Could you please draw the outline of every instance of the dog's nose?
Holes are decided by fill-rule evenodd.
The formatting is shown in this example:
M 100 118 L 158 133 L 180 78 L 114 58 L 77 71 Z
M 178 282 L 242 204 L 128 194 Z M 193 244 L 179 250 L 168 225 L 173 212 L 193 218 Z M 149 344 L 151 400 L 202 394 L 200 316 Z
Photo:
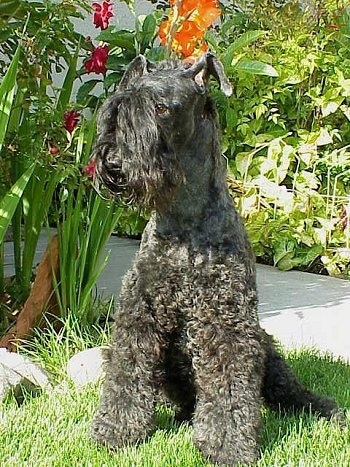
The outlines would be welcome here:
M 109 167 L 115 167 L 119 165 L 116 160 L 113 154 L 108 154 L 105 160 L 105 165 Z

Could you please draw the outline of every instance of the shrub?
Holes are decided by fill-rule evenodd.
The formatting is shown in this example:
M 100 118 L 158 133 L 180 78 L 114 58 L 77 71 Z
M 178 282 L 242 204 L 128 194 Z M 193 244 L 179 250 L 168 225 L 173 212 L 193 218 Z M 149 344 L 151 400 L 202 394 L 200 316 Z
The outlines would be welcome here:
M 264 2 L 255 11 L 255 17 L 248 22 L 248 28 L 260 27 L 266 31 L 266 36 L 252 46 L 242 51 L 246 59 L 257 60 L 274 66 L 279 76 L 271 78 L 235 70 L 236 56 L 228 68 L 234 85 L 234 94 L 227 103 L 218 96 L 220 117 L 224 131 L 223 140 L 230 171 L 232 193 L 245 219 L 256 255 L 263 261 L 285 269 L 297 268 L 346 277 L 350 275 L 349 262 L 349 149 L 348 145 L 350 126 L 349 99 L 350 82 L 348 78 L 350 67 L 348 30 L 350 7 L 340 8 L 340 2 L 325 2 L 318 18 L 312 20 L 305 14 L 297 13 L 292 4 L 278 12 Z M 221 54 L 231 46 L 235 29 L 231 28 L 224 38 L 219 29 L 217 33 L 217 52 Z M 234 24 L 234 15 L 226 16 L 226 24 Z

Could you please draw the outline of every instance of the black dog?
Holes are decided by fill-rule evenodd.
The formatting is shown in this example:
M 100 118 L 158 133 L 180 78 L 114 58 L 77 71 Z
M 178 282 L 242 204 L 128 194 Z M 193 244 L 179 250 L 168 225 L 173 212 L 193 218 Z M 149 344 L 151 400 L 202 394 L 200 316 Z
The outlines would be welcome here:
M 334 401 L 311 393 L 300 384 L 275 348 L 271 338 L 260 328 L 257 312 L 257 299 L 254 258 L 241 219 L 233 205 L 227 188 L 225 161 L 221 155 L 218 124 L 214 103 L 208 94 L 207 83 L 210 75 L 216 79 L 225 95 L 232 92 L 220 62 L 212 54 L 204 54 L 192 67 L 179 61 L 165 61 L 156 65 L 139 56 L 129 66 L 120 84 L 118 92 L 105 103 L 100 111 L 98 135 L 93 154 L 97 169 L 97 181 L 105 185 L 115 196 L 153 208 L 154 213 L 144 233 L 140 249 L 132 268 L 125 276 L 116 317 L 113 342 L 105 353 L 105 367 L 106 375 L 101 402 L 93 424 L 93 438 L 112 446 L 119 446 L 145 439 L 155 428 L 154 406 L 161 390 L 176 404 L 178 419 L 192 421 L 195 442 L 204 455 L 221 465 L 247 464 L 256 461 L 258 454 L 262 402 L 276 409 L 311 410 L 328 418 L 336 414 L 341 420 L 342 416 Z

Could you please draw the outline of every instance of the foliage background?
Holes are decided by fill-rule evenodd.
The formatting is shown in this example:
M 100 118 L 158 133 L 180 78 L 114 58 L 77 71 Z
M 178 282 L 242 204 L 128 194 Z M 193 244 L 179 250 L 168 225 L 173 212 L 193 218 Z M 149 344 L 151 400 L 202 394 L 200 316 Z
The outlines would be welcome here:
M 274 9 L 267 1 L 256 4 L 254 18 L 250 18 L 248 29 L 258 28 L 267 32 L 265 40 L 246 50 L 245 55 L 274 65 L 279 76 L 271 78 L 239 72 L 232 76 L 235 92 L 227 105 L 221 102 L 220 115 L 225 132 L 224 139 L 235 193 L 235 181 L 239 189 L 234 195 L 247 224 L 256 255 L 263 261 L 275 265 L 284 270 L 296 268 L 345 277 L 349 276 L 349 116 L 349 7 L 342 2 L 319 2 L 313 16 L 299 11 L 296 4 L 291 2 L 281 10 Z M 219 36 L 219 47 L 229 47 L 231 40 L 229 33 L 224 40 Z
M 350 153 L 348 144 L 350 133 L 350 7 L 340 0 L 309 2 L 313 8 L 300 9 L 300 2 L 259 1 L 221 3 L 221 20 L 202 31 L 206 44 L 222 61 L 234 87 L 233 96 L 227 99 L 212 85 L 222 129 L 223 150 L 229 170 L 228 182 L 233 199 L 243 216 L 258 260 L 285 270 L 294 268 L 349 278 L 350 240 L 350 200 L 349 195 Z M 141 52 L 151 60 L 161 60 L 169 55 L 171 48 L 159 45 L 158 30 L 169 13 L 169 9 L 153 8 L 148 15 L 134 16 L 134 28 L 124 28 L 121 21 L 96 30 L 95 37 L 85 37 L 76 31 L 75 20 L 87 16 L 92 18 L 91 2 L 87 0 L 42 1 L 10 0 L 0 5 L 0 47 L 2 92 L 0 96 L 4 112 L 0 161 L 1 228 L 3 233 L 11 224 L 15 263 L 15 277 L 4 278 L 3 237 L 0 242 L 0 295 L 11 299 L 2 300 L 0 321 L 5 321 L 14 299 L 22 303 L 28 295 L 33 278 L 34 253 L 41 230 L 48 227 L 58 227 L 61 253 L 61 277 L 76 278 L 57 281 L 56 290 L 62 316 L 70 312 L 79 313 L 83 321 L 90 322 L 98 318 L 90 313 L 94 286 L 103 265 L 102 251 L 111 230 L 123 235 L 140 236 L 149 214 L 136 209 L 101 200 L 91 189 L 90 172 L 84 168 L 88 162 L 94 135 L 95 115 L 101 101 L 114 91 L 128 63 Z M 18 62 L 11 101 L 4 75 L 17 53 Z M 108 52 L 102 67 L 92 74 L 86 64 L 100 48 Z M 53 79 L 56 72 L 64 76 L 62 85 L 57 85 Z M 67 114 L 78 116 L 67 127 Z M 72 269 L 71 261 L 75 250 L 77 262 Z M 97 252 L 89 262 L 91 251 Z

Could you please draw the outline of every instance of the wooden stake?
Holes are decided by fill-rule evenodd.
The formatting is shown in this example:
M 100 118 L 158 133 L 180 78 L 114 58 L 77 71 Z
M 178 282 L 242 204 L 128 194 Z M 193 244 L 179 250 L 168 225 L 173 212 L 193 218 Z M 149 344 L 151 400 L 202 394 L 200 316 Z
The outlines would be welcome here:
M 4 347 L 12 351 L 16 351 L 22 339 L 31 336 L 35 327 L 40 323 L 45 313 L 49 310 L 51 314 L 57 315 L 57 303 L 54 291 L 53 280 L 53 273 L 58 280 L 59 269 L 58 252 L 58 239 L 56 234 L 51 239 L 40 263 L 38 267 L 36 277 L 29 296 L 19 314 L 16 322 L 0 340 L 0 347 Z

